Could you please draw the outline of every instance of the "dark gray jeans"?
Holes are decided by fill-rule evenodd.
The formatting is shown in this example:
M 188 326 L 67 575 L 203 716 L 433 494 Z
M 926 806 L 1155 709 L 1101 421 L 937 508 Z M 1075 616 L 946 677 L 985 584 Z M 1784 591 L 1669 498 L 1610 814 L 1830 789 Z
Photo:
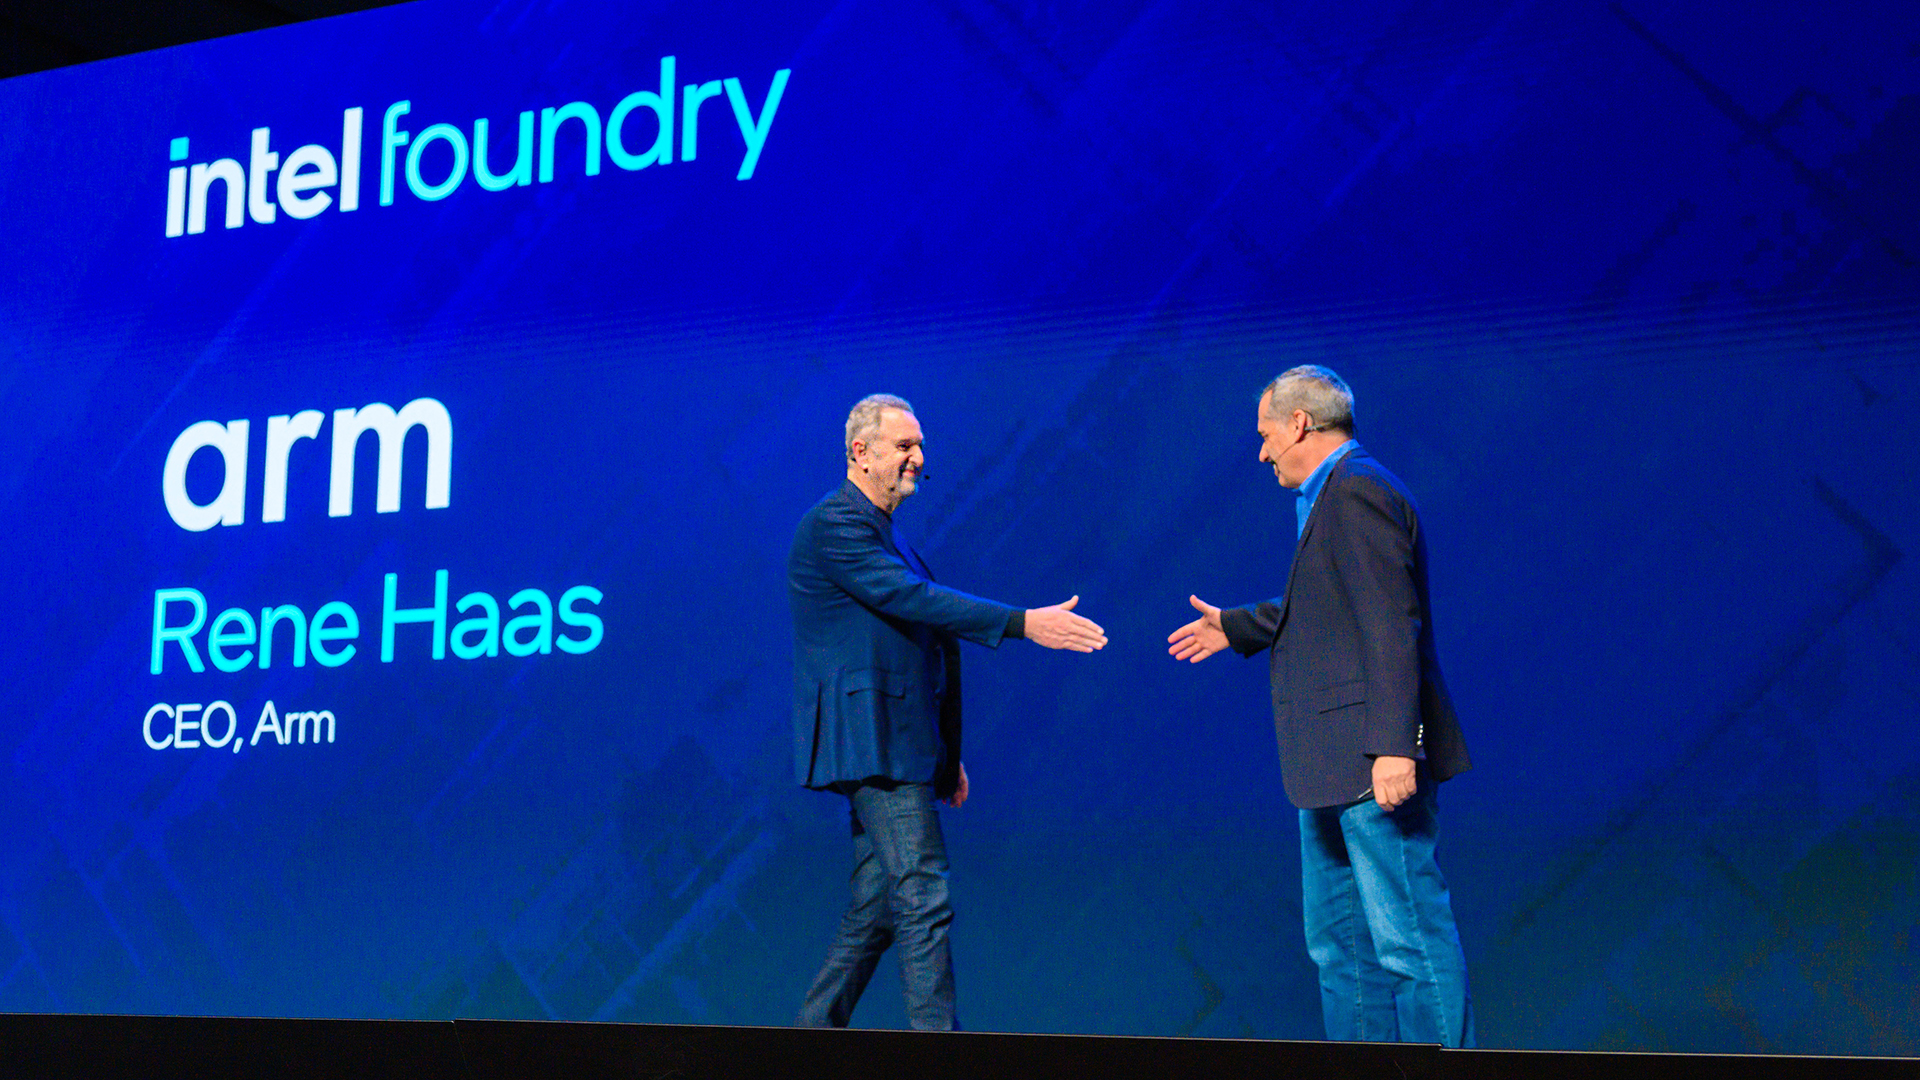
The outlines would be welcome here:
M 824 964 L 802 1004 L 796 1024 L 811 1027 L 845 1027 L 880 958 L 889 945 L 897 944 L 908 1017 L 913 1028 L 923 1030 L 958 1030 L 954 982 L 948 942 L 952 914 L 948 886 L 949 866 L 931 784 L 863 784 L 840 789 L 850 800 L 854 857 L 850 900 Z

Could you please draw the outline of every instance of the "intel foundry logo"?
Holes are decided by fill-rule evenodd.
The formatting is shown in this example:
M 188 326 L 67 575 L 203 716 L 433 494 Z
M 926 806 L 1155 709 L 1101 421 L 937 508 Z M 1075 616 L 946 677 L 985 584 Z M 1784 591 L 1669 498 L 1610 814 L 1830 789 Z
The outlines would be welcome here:
M 379 159 L 378 206 L 392 206 L 402 184 L 414 198 L 433 203 L 455 194 L 469 178 L 489 193 L 555 179 L 557 138 L 570 123 L 584 143 L 583 175 L 600 176 L 604 158 L 626 172 L 698 159 L 703 105 L 724 95 L 745 147 L 735 177 L 743 181 L 753 177 L 789 79 L 790 69 L 778 69 L 757 112 L 738 78 L 678 84 L 675 56 L 660 60 L 660 89 L 631 92 L 604 117 L 592 103 L 581 101 L 520 112 L 515 135 L 495 138 L 486 117 L 474 120 L 470 129 L 443 121 L 410 131 L 411 100 L 396 101 L 385 110 L 375 154 Z M 245 166 L 234 156 L 190 164 L 191 140 L 183 135 L 171 141 L 168 186 L 165 230 L 169 238 L 206 232 L 210 209 L 228 230 L 247 223 L 273 224 L 281 213 L 303 221 L 333 208 L 344 213 L 360 209 L 365 116 L 362 107 L 345 109 L 338 149 L 317 143 L 298 147 L 284 157 L 273 148 L 270 127 L 253 128 Z M 496 173 L 502 141 L 514 146 L 510 165 Z M 429 156 L 427 149 L 442 142 L 447 150 Z

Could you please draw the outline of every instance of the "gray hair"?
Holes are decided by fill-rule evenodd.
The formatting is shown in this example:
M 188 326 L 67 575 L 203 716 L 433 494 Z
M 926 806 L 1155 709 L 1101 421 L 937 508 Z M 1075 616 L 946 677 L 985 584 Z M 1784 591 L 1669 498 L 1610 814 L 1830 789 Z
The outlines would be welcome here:
M 1301 365 L 1288 370 L 1273 379 L 1260 393 L 1266 403 L 1266 416 L 1285 417 L 1295 410 L 1303 411 L 1312 419 L 1314 429 L 1339 429 L 1350 436 L 1355 433 L 1354 396 L 1346 382 L 1329 368 L 1317 365 Z
M 855 441 L 869 442 L 880 426 L 883 412 L 888 409 L 896 409 L 911 415 L 915 411 L 907 401 L 897 396 L 888 394 L 870 394 L 855 404 L 848 415 L 845 427 L 845 450 L 848 461 L 854 460 L 853 445 Z

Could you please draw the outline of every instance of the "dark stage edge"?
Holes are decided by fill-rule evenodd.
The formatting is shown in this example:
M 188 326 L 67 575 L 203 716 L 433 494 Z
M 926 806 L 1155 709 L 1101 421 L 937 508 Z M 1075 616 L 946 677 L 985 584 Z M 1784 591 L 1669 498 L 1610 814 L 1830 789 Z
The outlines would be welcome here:
M 1772 1077 L 1840 1080 L 1920 1077 L 1920 1058 L 1565 1053 L 1497 1050 L 1447 1051 L 1434 1046 L 1210 1039 L 880 1031 L 475 1020 L 443 1021 L 372 1021 L 202 1017 L 0 1014 L 0 1077 L 36 1080 L 264 1080 L 269 1077 L 302 1080 L 734 1080 L 738 1078 L 1017 1078 L 1212 1077 L 1389 1078 L 1393 1080 L 1644 1080 Z

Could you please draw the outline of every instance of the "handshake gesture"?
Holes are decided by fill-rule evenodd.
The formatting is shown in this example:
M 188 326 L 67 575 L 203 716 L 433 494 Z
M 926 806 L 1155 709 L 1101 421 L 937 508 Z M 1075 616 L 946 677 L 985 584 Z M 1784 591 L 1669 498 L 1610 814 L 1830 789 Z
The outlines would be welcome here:
M 1196 596 L 1190 596 L 1189 603 L 1201 613 L 1201 617 L 1180 627 L 1169 636 L 1169 653 L 1176 659 L 1197 663 L 1228 648 L 1229 644 L 1221 622 L 1221 609 L 1208 604 Z
M 1025 611 L 1024 635 L 1035 643 L 1050 649 L 1062 649 L 1086 653 L 1102 649 L 1108 643 L 1103 628 L 1090 620 L 1073 612 L 1080 598 L 1076 595 L 1063 603 Z
M 1073 612 L 1080 598 L 1076 595 L 1061 604 L 1027 610 L 1025 614 L 1025 636 L 1035 643 L 1050 649 L 1062 649 L 1085 653 L 1099 650 L 1108 643 L 1103 628 L 1090 620 Z M 1207 603 L 1193 595 L 1188 599 L 1201 617 L 1181 627 L 1169 636 L 1169 653 L 1178 659 L 1196 663 L 1228 648 L 1228 642 L 1221 624 L 1221 609 Z

